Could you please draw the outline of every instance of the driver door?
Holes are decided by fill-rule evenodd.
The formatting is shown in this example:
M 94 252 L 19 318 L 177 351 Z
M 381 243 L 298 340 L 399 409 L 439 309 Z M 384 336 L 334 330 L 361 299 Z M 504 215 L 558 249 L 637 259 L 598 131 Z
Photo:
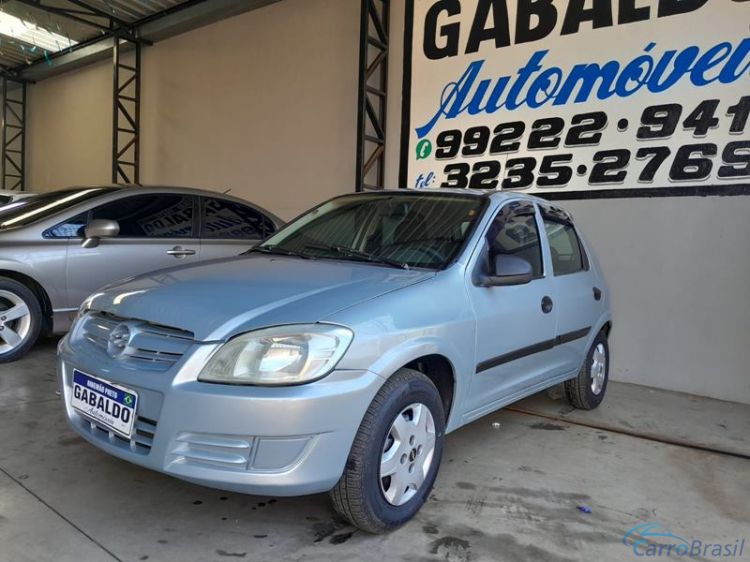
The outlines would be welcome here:
M 499 210 L 485 233 L 484 247 L 477 267 L 487 270 L 497 254 L 505 254 L 523 258 L 531 264 L 534 277 L 528 284 L 490 287 L 478 286 L 475 281 L 468 282 L 469 296 L 476 318 L 476 368 L 472 381 L 468 412 L 470 417 L 474 418 L 505 405 L 524 393 L 553 368 L 554 358 L 553 352 L 557 312 L 554 306 L 555 297 L 552 276 L 544 270 L 540 219 L 534 205 L 527 201 L 509 201 Z
M 69 307 L 77 307 L 91 294 L 105 285 L 128 277 L 172 266 L 197 262 L 200 257 L 200 242 L 195 233 L 195 198 L 191 195 L 166 193 L 154 194 L 132 195 L 106 203 L 92 210 L 89 215 L 89 219 L 117 220 L 121 229 L 115 238 L 102 238 L 96 247 L 88 248 L 82 247 L 80 238 L 70 239 L 66 270 Z

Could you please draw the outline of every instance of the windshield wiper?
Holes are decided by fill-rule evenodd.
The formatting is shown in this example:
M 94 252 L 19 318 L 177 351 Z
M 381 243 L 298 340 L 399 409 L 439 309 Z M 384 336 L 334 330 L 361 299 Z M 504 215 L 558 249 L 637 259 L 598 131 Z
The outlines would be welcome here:
M 275 245 L 269 246 L 257 246 L 240 254 L 241 255 L 245 255 L 253 253 L 259 253 L 297 257 L 304 259 L 315 259 L 314 257 L 304 253 L 281 248 Z
M 405 263 L 385 257 L 370 253 L 338 245 L 310 244 L 306 248 L 333 252 L 343 256 L 358 258 L 368 262 L 386 265 L 397 268 L 408 270 L 410 269 L 409 265 Z

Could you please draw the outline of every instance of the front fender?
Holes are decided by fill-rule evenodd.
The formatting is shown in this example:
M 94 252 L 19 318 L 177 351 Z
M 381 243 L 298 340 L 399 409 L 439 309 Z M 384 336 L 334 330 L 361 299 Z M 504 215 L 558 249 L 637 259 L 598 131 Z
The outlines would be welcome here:
M 443 271 L 432 278 L 421 283 L 388 293 L 352 308 L 338 312 L 324 320 L 350 327 L 355 333 L 354 341 L 337 368 L 366 369 L 386 379 L 399 369 L 419 358 L 430 355 L 441 355 L 452 366 L 455 383 L 453 405 L 447 425 L 449 431 L 457 428 L 469 390 L 474 369 L 476 322 L 473 312 L 467 301 L 463 268 L 457 266 Z
M 0 258 L 0 277 L 5 272 L 18 275 L 31 280 L 41 287 L 45 292 L 50 300 L 53 308 L 60 306 L 63 299 L 63 292 L 62 287 L 48 287 L 44 282 L 44 277 L 42 273 L 38 271 L 28 262 L 7 258 Z
M 8 258 L 0 258 L 0 271 L 8 271 L 21 273 L 25 275 L 33 278 L 33 269 L 28 263 Z
M 472 362 L 471 353 L 472 347 L 465 347 L 463 351 L 459 344 L 437 336 L 425 336 L 403 341 L 395 346 L 386 348 L 383 353 L 375 358 L 367 369 L 381 377 L 384 383 L 391 376 L 406 365 L 422 357 L 433 355 L 438 355 L 446 359 L 451 368 L 454 380 L 454 393 L 449 418 L 446 422 L 446 432 L 456 429 L 460 421 L 463 401 L 469 392 L 470 380 L 459 375 L 470 371 L 470 366 Z

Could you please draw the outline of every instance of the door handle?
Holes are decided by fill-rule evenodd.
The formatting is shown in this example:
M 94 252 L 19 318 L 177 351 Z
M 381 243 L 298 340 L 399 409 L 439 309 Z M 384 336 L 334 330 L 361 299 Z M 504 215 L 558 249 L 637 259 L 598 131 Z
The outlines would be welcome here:
M 197 251 L 190 249 L 185 249 L 179 246 L 177 246 L 165 252 L 169 255 L 176 257 L 183 257 L 195 255 Z
M 552 299 L 548 296 L 544 296 L 541 302 L 541 306 L 542 312 L 546 314 L 551 312 L 553 308 L 553 303 Z
M 597 286 L 593 287 L 593 295 L 595 300 L 597 301 L 601 300 L 602 296 L 602 292 Z

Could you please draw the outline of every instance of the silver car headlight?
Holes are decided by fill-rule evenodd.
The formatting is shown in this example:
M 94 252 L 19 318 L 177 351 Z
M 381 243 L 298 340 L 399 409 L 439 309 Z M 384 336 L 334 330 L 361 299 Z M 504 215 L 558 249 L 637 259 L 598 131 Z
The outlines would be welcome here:
M 307 383 L 318 379 L 330 373 L 346 352 L 353 338 L 353 332 L 345 327 L 323 324 L 288 325 L 248 332 L 225 343 L 213 354 L 199 375 L 198 380 L 205 382 L 254 385 L 285 385 Z

